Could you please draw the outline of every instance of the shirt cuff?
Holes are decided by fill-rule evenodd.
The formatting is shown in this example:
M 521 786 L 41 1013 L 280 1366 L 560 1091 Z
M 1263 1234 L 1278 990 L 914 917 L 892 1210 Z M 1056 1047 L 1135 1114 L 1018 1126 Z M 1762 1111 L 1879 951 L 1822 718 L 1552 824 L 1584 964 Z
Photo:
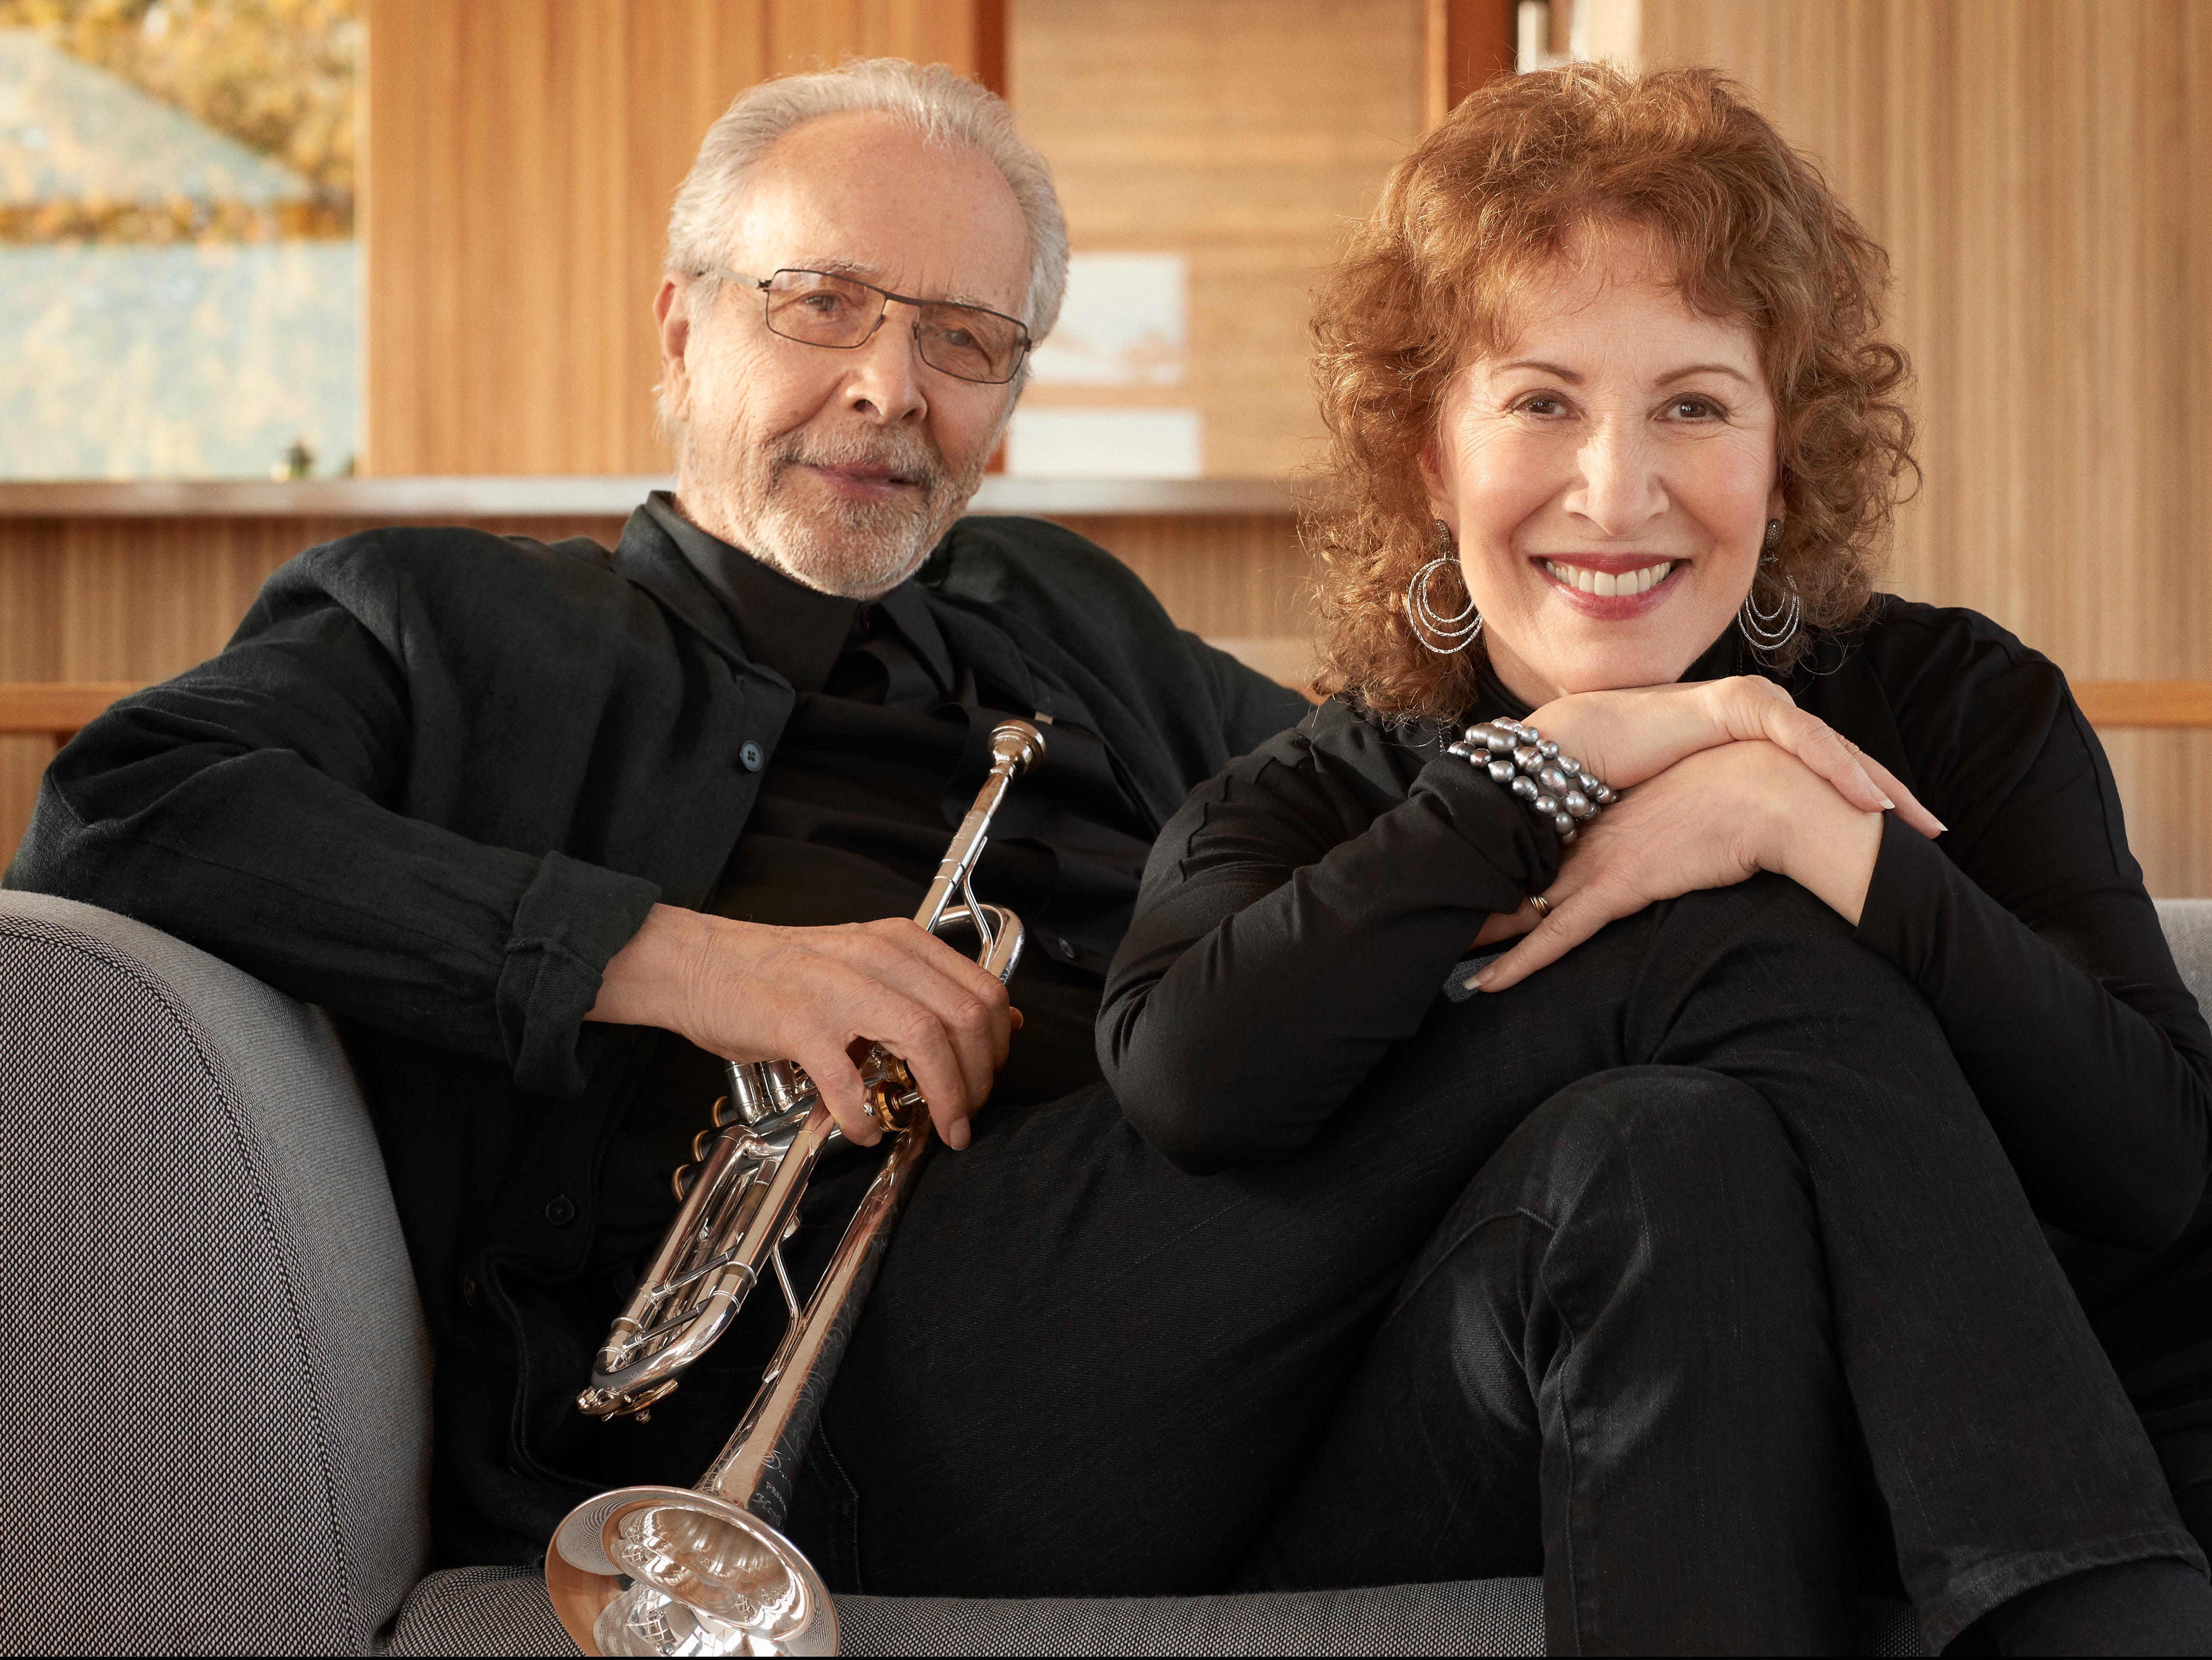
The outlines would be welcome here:
M 531 1093 L 564 1098 L 580 1094 L 586 1079 L 578 1048 L 584 1018 L 597 1000 L 606 962 L 637 933 L 660 893 L 658 885 L 555 853 L 547 854 L 517 908 L 495 995 L 498 1019 L 517 1086 Z
M 1857 940 L 1882 956 L 1924 990 L 1924 972 L 1938 951 L 1947 907 L 1943 902 L 1953 870 L 1948 858 L 1935 842 L 1911 828 L 1893 814 L 1886 814 L 1875 863 L 1856 931 Z
M 1455 756 L 1442 755 L 1425 764 L 1409 794 L 1445 822 L 1495 872 L 1503 886 L 1487 897 L 1492 909 L 1512 912 L 1527 895 L 1541 892 L 1556 877 L 1561 854 L 1560 838 L 1520 800 L 1472 764 Z M 1506 890 L 1511 890 L 1510 903 L 1501 903 Z

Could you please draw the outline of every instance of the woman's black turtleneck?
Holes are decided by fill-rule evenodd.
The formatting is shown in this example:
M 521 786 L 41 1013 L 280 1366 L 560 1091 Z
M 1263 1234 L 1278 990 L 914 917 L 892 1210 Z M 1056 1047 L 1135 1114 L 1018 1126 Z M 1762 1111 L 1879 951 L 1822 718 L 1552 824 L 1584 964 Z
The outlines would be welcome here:
M 1856 935 L 1909 976 L 1928 999 L 2041 1216 L 2081 1237 L 2146 1250 L 2172 1241 L 2197 1207 L 2212 1158 L 2212 1033 L 2179 976 L 2125 838 L 2119 801 L 2102 751 L 2055 666 L 1977 613 L 1887 599 L 1848 641 L 1827 640 L 1785 683 L 1796 701 L 1887 766 L 1950 829 L 1934 842 L 1888 819 Z M 1155 844 L 1132 926 L 1113 964 L 1098 1031 L 1101 1062 L 1136 1128 L 1177 1163 L 1200 1171 L 1284 1156 L 1304 1145 L 1392 1044 L 1410 1037 L 1488 913 L 1513 909 L 1555 875 L 1557 841 L 1508 794 L 1442 748 L 1439 727 L 1386 725 L 1335 699 L 1196 790 Z M 1733 626 L 1684 677 L 1705 680 L 1742 670 L 1747 660 Z M 1489 676 L 1470 720 L 1528 712 Z

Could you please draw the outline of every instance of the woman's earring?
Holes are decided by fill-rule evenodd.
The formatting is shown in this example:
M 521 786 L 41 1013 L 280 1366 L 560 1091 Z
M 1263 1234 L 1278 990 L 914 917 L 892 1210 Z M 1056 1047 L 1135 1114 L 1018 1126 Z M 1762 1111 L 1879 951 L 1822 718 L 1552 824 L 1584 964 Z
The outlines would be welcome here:
M 1463 611 L 1450 617 L 1441 617 L 1433 610 L 1428 597 L 1429 584 L 1437 569 L 1456 563 L 1456 549 L 1449 528 L 1441 519 L 1434 521 L 1442 553 L 1414 573 L 1407 589 L 1407 617 L 1414 634 L 1426 648 L 1440 654 L 1453 654 L 1466 648 L 1480 633 L 1484 623 L 1471 595 Z
M 1784 575 L 1780 580 L 1784 596 L 1765 609 L 1756 604 L 1756 574 L 1752 592 L 1747 593 L 1739 610 L 1739 629 L 1754 649 L 1770 654 L 1779 650 L 1791 640 L 1799 627 L 1802 606 L 1792 580 Z M 1769 520 L 1764 538 L 1765 552 L 1759 563 L 1762 569 L 1774 562 L 1784 526 L 1779 520 Z

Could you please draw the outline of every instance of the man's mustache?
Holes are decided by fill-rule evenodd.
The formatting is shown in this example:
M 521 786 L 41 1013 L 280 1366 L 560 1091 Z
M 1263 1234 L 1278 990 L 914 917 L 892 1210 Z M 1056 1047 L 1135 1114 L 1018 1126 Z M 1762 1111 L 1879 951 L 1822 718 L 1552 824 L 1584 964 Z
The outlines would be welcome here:
M 827 469 L 878 471 L 933 496 L 949 482 L 949 471 L 933 446 L 919 434 L 885 432 L 869 435 L 792 435 L 770 447 L 771 479 L 779 479 L 792 467 L 803 465 Z

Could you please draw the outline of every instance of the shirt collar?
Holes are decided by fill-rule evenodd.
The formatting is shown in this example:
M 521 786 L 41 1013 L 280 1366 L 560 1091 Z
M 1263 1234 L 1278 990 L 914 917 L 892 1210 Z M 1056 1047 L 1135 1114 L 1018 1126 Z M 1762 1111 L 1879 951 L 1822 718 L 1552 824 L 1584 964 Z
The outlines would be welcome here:
M 799 583 L 769 564 L 693 524 L 678 509 L 671 492 L 653 491 L 644 506 L 725 605 L 738 631 L 740 645 L 749 660 L 782 676 L 799 693 L 820 692 L 857 629 L 871 619 L 861 613 L 880 610 L 947 691 L 957 681 L 950 652 L 917 583 L 910 578 L 872 603 L 821 593 Z

